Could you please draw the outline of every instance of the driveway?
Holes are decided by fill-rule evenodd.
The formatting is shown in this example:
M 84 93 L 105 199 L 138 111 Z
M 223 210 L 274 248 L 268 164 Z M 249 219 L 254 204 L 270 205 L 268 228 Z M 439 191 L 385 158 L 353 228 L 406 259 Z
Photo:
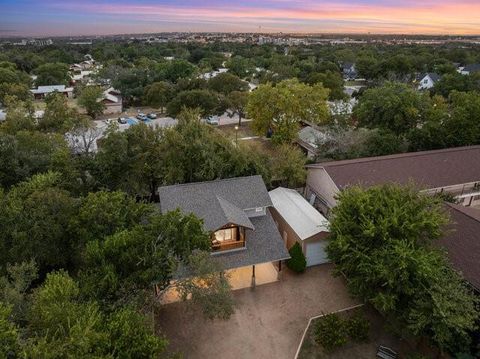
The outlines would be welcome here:
M 293 359 L 304 330 L 310 317 L 349 307 L 359 303 L 350 298 L 342 278 L 334 278 L 331 274 L 333 266 L 328 264 L 310 268 L 303 274 L 297 276 L 284 268 L 283 277 L 279 282 L 258 286 L 255 290 L 245 289 L 234 291 L 236 306 L 235 314 L 227 321 L 218 320 L 212 321 L 207 320 L 199 313 L 194 313 L 186 310 L 185 303 L 175 303 L 164 306 L 159 312 L 157 318 L 159 329 L 170 341 L 170 350 L 183 353 L 185 359 L 206 358 L 225 359 L 260 358 Z

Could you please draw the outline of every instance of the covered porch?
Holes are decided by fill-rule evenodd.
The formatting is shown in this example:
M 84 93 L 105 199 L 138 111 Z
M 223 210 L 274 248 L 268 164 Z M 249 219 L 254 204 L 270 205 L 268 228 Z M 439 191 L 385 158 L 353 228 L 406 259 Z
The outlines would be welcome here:
M 226 271 L 232 290 L 242 289 L 269 283 L 275 282 L 279 280 L 279 267 L 278 263 L 270 262 L 232 269 Z

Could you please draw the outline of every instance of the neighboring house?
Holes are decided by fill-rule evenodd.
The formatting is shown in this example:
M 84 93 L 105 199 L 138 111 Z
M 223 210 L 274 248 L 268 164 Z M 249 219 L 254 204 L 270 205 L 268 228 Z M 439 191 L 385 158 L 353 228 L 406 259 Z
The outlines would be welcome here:
M 307 155 L 307 158 L 312 159 L 317 155 L 318 144 L 326 141 L 327 137 L 324 133 L 310 126 L 304 126 L 298 133 L 297 143 Z
M 91 75 L 93 71 L 76 71 L 78 72 L 74 72 L 71 77 L 71 83 L 74 85 L 80 82 L 86 82 L 90 79 L 90 75 Z
M 322 264 L 329 262 L 325 249 L 327 245 L 328 228 L 329 224 L 323 215 L 322 215 L 295 190 L 280 187 L 269 192 L 274 207 L 272 211 L 273 218 L 283 238 L 284 242 L 289 250 L 297 241 L 301 246 L 307 262 L 307 266 Z
M 418 90 L 427 90 L 433 88 L 437 82 L 441 79 L 441 76 L 435 73 L 426 73 L 420 77 L 419 85 L 418 86 Z
M 459 73 L 463 75 L 470 75 L 477 72 L 480 72 L 480 64 L 476 63 L 478 64 L 473 64 L 467 65 L 464 67 L 460 67 L 458 70 Z
M 206 80 L 212 79 L 220 74 L 228 72 L 228 68 L 220 68 L 217 70 L 206 73 L 200 75 L 199 77 Z
M 465 207 L 448 203 L 446 207 L 453 223 L 447 228 L 448 234 L 434 243 L 437 245 L 443 247 L 446 251 L 450 262 L 453 268 L 460 273 L 467 282 L 474 288 L 477 293 L 480 293 L 480 266 L 479 262 L 480 254 L 480 209 Z
M 342 70 L 344 79 L 349 80 L 354 80 L 356 79 L 358 75 L 356 69 L 355 65 L 356 64 L 347 62 L 342 65 Z
M 305 196 L 323 213 L 328 215 L 330 209 L 337 205 L 336 195 L 342 190 L 350 186 L 359 185 L 366 187 L 391 183 L 405 185 L 413 183 L 420 187 L 424 192 L 432 194 L 442 192 L 451 194 L 464 206 L 480 204 L 480 146 L 471 146 L 448 149 L 365 158 L 313 164 L 307 166 L 308 171 L 305 192 Z
M 236 283 L 231 284 L 235 288 L 275 281 L 281 268 L 281 261 L 290 258 L 270 212 L 273 205 L 261 175 L 203 182 L 166 186 L 158 188 L 160 202 L 159 205 L 162 213 L 178 209 L 185 213 L 192 213 L 203 220 L 205 230 L 211 234 L 212 256 L 222 264 Z
M 102 112 L 105 114 L 112 114 L 121 113 L 123 110 L 123 104 L 122 97 L 120 91 L 116 90 L 113 88 L 109 88 L 103 92 L 103 98 L 101 101 L 103 102 L 105 106 L 105 110 Z
M 73 88 L 71 87 L 67 87 L 64 85 L 53 85 L 51 86 L 40 86 L 39 85 L 37 89 L 32 89 L 30 90 L 32 94 L 33 94 L 35 99 L 41 99 L 45 98 L 48 94 L 55 92 L 63 93 L 66 97 L 71 98 L 73 97 Z

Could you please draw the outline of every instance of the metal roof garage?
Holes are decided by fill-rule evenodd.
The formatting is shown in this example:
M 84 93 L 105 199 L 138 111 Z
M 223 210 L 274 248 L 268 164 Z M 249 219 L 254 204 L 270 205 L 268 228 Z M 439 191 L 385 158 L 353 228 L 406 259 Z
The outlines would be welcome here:
M 288 249 L 297 242 L 302 246 L 302 249 L 307 261 L 307 266 L 311 266 L 329 262 L 325 250 L 327 243 L 329 221 L 319 212 L 302 196 L 295 190 L 280 187 L 269 192 L 273 204 L 272 215 L 286 245 Z

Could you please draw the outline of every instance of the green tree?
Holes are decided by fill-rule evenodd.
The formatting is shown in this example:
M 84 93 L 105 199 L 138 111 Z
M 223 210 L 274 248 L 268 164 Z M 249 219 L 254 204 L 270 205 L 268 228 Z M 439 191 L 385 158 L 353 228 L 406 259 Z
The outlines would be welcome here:
M 163 135 L 164 131 L 160 128 L 153 128 L 144 124 L 141 124 L 131 127 L 122 133 L 113 129 L 107 132 L 106 136 L 102 140 L 102 144 L 96 156 L 96 162 L 97 166 L 96 171 L 99 181 L 108 188 L 115 190 L 119 189 L 131 194 L 135 194 L 154 197 L 162 178 L 161 169 L 163 165 L 164 155 L 162 152 L 164 140 Z
M 212 78 L 208 82 L 208 87 L 213 91 L 221 93 L 226 96 L 234 91 L 238 91 L 242 92 L 248 90 L 248 83 L 242 80 L 235 75 L 227 72 L 221 73 L 216 76 Z
M 183 278 L 177 281 L 175 285 L 182 299 L 192 305 L 201 309 L 205 317 L 212 319 L 218 318 L 223 319 L 227 319 L 234 313 L 234 305 L 231 287 L 228 280 L 228 276 L 223 270 L 222 266 L 217 262 L 213 260 L 210 253 L 206 251 L 194 251 L 189 257 L 185 267 L 186 269 Z
M 4 303 L 0 302 L 0 353 L 2 358 L 7 358 L 11 357 L 14 358 L 21 354 L 20 347 L 20 333 L 19 329 L 15 324 L 10 321 L 11 308 Z
M 27 317 L 28 303 L 27 296 L 28 292 L 31 288 L 32 282 L 36 280 L 38 269 L 34 260 L 13 265 L 9 264 L 6 265 L 6 275 L 0 278 L 0 302 L 10 306 L 10 318 L 17 323 L 25 323 Z
M 47 132 L 55 132 L 64 133 L 72 127 L 76 111 L 70 108 L 64 95 L 59 93 L 52 93 L 45 98 L 46 106 L 44 114 L 38 121 L 38 129 Z
M 192 76 L 196 71 L 197 67 L 183 59 L 177 59 L 173 60 L 158 64 L 157 71 L 158 74 L 157 77 L 160 80 L 166 80 L 172 83 L 176 83 L 179 79 L 188 78 Z
M 166 130 L 163 138 L 161 151 L 163 158 L 161 170 L 163 178 L 163 183 L 168 184 L 192 182 L 251 175 L 261 173 L 263 174 L 263 165 L 257 154 L 241 146 L 236 146 L 228 139 L 220 134 L 214 129 L 200 122 L 200 115 L 198 111 L 186 110 L 179 115 L 179 124 L 174 128 Z
M 242 120 L 246 115 L 246 108 L 248 103 L 248 99 L 249 95 L 248 92 L 237 91 L 233 91 L 228 94 L 227 100 L 228 106 L 230 110 L 230 114 L 232 117 L 236 114 L 239 118 L 238 126 L 242 126 Z
M 105 108 L 105 105 L 102 100 L 103 98 L 103 91 L 101 87 L 97 86 L 85 86 L 81 92 L 78 98 L 78 104 L 83 107 L 86 111 L 88 115 L 94 119 L 98 116 L 102 114 Z
M 370 303 L 379 311 L 394 318 L 402 325 L 418 335 L 428 335 L 442 349 L 455 350 L 456 344 L 468 342 L 468 333 L 475 328 L 475 320 L 478 316 L 475 298 L 458 276 L 450 269 L 444 256 L 440 251 L 432 248 L 433 242 L 443 235 L 443 229 L 448 220 L 438 198 L 421 194 L 412 187 L 402 187 L 394 185 L 385 185 L 364 190 L 357 187 L 348 188 L 339 195 L 339 205 L 333 209 L 330 227 L 331 235 L 327 251 L 329 258 L 336 262 L 336 273 L 342 273 L 348 278 L 347 285 L 353 294 Z M 462 302 L 461 306 L 451 305 Z
M 414 128 L 426 120 L 425 115 L 432 105 L 428 94 L 421 94 L 406 85 L 398 83 L 387 83 L 381 87 L 369 89 L 364 92 L 354 110 L 354 115 L 357 119 L 360 126 L 371 128 L 380 128 L 389 130 L 398 135 L 403 134 Z
M 223 113 L 225 109 L 225 102 L 223 98 L 220 94 L 207 90 L 195 89 L 197 90 L 189 90 L 178 93 L 167 105 L 167 112 L 169 116 L 176 117 L 184 109 L 200 109 L 202 116 L 206 116 Z
M 319 124 L 325 122 L 328 117 L 328 108 L 326 102 L 328 95 L 328 91 L 320 83 L 313 86 L 300 83 L 297 79 L 282 81 L 274 87 L 270 84 L 260 85 L 255 91 L 251 93 L 247 107 L 248 116 L 253 119 L 252 125 L 256 132 L 260 134 L 265 134 L 269 129 L 273 129 L 273 138 L 277 143 L 281 143 L 285 142 L 290 143 L 296 138 L 300 120 Z
M 303 186 L 305 182 L 306 176 L 305 163 L 306 165 L 306 157 L 299 148 L 293 146 L 288 144 L 282 144 L 276 149 L 276 153 L 272 160 L 271 166 L 272 176 L 272 181 L 286 187 L 295 188 Z
M 56 186 L 60 181 L 60 175 L 55 173 L 48 173 L 34 176 L 27 182 L 21 183 L 13 187 L 2 199 L 4 209 L 1 213 L 3 226 L 0 231 L 2 240 L 2 250 L 0 256 L 0 263 L 4 264 L 9 262 L 14 263 L 35 259 L 42 275 L 48 268 L 63 267 L 68 267 L 72 259 L 74 241 L 69 232 L 70 221 L 75 212 L 76 205 L 75 200 L 67 192 Z
M 203 230 L 202 222 L 192 215 L 183 215 L 178 211 L 161 215 L 149 216 L 147 224 L 140 224 L 130 229 L 120 231 L 104 239 L 91 241 L 87 245 L 85 255 L 85 270 L 82 276 L 84 290 L 87 295 L 109 304 L 124 303 L 143 303 L 150 292 L 152 296 L 155 285 L 161 289 L 167 287 L 180 261 L 186 260 L 194 249 L 201 249 L 206 250 L 210 248 L 210 238 Z
M 331 71 L 327 71 L 323 73 L 313 73 L 307 78 L 307 82 L 312 85 L 315 84 L 320 83 L 326 88 L 330 90 L 329 95 L 329 100 L 341 100 L 346 99 L 347 96 L 344 92 L 344 82 L 343 78 L 340 73 Z
M 67 85 L 70 80 L 69 69 L 68 64 L 62 63 L 57 62 L 55 63 L 46 63 L 41 65 L 34 70 L 34 72 L 37 76 L 35 83 L 37 86 L 56 85 Z
M 20 101 L 15 97 L 7 96 L 5 100 L 5 104 L 7 108 L 7 114 L 6 119 L 0 126 L 0 130 L 5 133 L 14 134 L 22 130 L 33 130 L 35 127 L 35 123 L 33 105 L 31 101 Z
M 174 94 L 174 87 L 170 83 L 165 81 L 157 82 L 152 84 L 145 87 L 144 94 L 144 102 L 148 105 L 153 107 L 162 109 L 167 106 L 168 102 L 173 98 Z

